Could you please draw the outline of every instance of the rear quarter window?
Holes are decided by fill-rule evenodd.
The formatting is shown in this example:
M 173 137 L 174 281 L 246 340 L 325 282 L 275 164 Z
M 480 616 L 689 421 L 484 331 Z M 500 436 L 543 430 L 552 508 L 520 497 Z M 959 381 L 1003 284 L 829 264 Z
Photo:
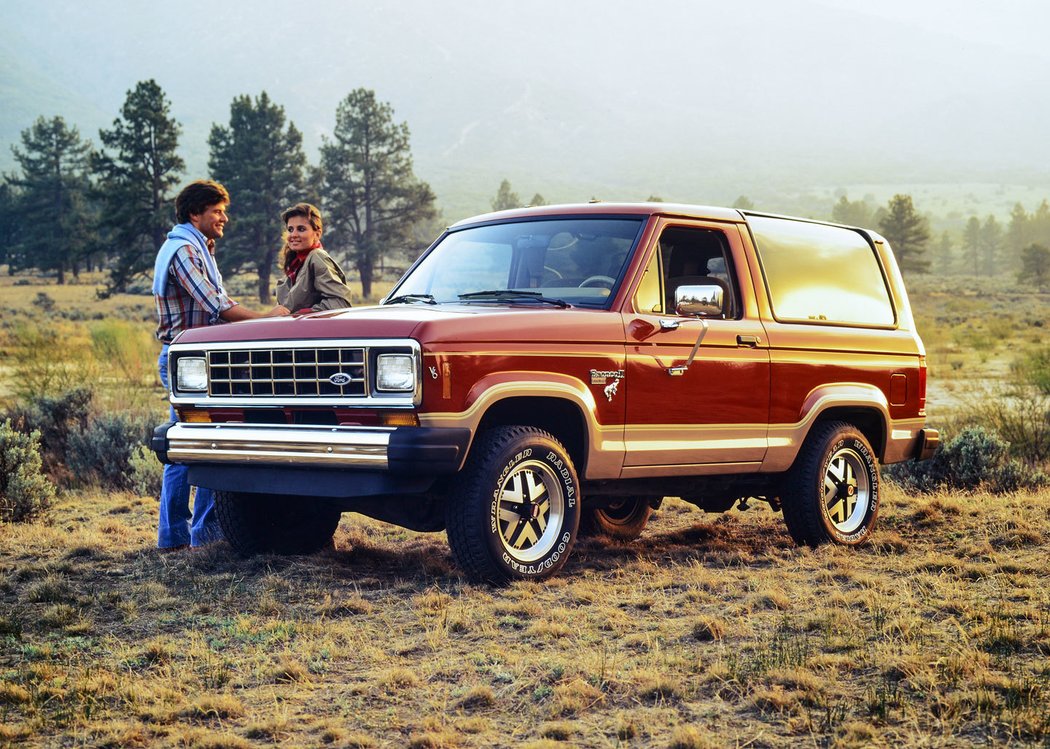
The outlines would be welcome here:
M 775 318 L 780 321 L 797 322 L 822 322 L 845 325 L 891 327 L 895 325 L 895 315 L 885 279 L 874 249 L 865 237 L 855 230 L 807 222 L 767 217 L 748 216 Z

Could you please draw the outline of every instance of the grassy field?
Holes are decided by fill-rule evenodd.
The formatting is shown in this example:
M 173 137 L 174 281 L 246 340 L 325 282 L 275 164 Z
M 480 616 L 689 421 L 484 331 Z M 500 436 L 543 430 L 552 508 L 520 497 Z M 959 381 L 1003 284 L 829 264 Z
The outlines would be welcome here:
M 157 507 L 153 498 L 85 492 L 64 496 L 46 523 L 0 528 L 0 742 L 45 746 L 411 746 L 422 747 L 555 746 L 930 746 L 1046 744 L 1050 731 L 1050 493 L 913 499 L 890 489 L 874 544 L 860 550 L 794 548 L 776 515 L 762 509 L 711 517 L 675 500 L 660 511 L 642 539 L 628 546 L 597 541 L 582 544 L 561 576 L 543 585 L 518 584 L 502 590 L 467 585 L 453 568 L 442 534 L 415 534 L 355 516 L 345 516 L 334 549 L 313 557 L 236 559 L 223 542 L 201 551 L 165 555 L 153 549 Z
M 156 498 L 84 489 L 63 493 L 42 521 L 0 526 L 0 746 L 125 746 L 542 747 L 1049 746 L 1050 735 L 1050 491 L 912 497 L 887 484 L 875 542 L 859 550 L 794 548 L 778 516 L 763 507 L 710 516 L 674 499 L 664 504 L 639 542 L 624 545 L 594 539 L 580 544 L 562 575 L 546 583 L 495 589 L 467 584 L 453 567 L 443 534 L 415 534 L 354 515 L 344 516 L 333 549 L 312 557 L 237 559 L 224 543 L 192 552 L 162 554 L 155 550 Z M 1045 344 L 1049 295 L 962 279 L 912 283 L 913 302 L 931 359 L 931 420 L 941 422 L 1008 379 L 1016 358 Z M 27 329 L 55 331 L 81 377 L 113 319 L 148 338 L 153 314 L 148 296 L 94 298 L 94 286 L 15 286 L 0 277 L 4 318 L 0 323 L 0 386 L 12 392 L 13 345 Z M 149 363 L 155 349 L 135 346 L 140 362 L 122 365 L 142 374 L 134 390 L 159 417 L 165 409 Z M 130 403 L 128 391 L 112 390 L 125 376 L 101 370 L 99 382 L 111 389 L 101 404 Z

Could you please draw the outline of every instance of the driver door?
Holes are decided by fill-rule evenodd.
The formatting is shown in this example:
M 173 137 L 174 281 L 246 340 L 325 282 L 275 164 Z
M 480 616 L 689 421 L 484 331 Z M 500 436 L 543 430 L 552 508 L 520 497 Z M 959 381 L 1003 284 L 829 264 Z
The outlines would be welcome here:
M 647 268 L 624 320 L 627 346 L 625 459 L 623 476 L 629 476 L 632 468 L 645 468 L 644 475 L 653 475 L 652 467 L 664 467 L 663 475 L 732 472 L 735 468 L 760 464 L 767 450 L 767 427 L 770 399 L 770 362 L 765 332 L 755 309 L 745 309 L 744 298 L 754 300 L 754 294 L 741 295 L 741 283 L 751 288 L 739 233 L 735 225 L 667 220 L 660 229 Z M 681 372 L 703 329 L 703 321 L 675 313 L 674 290 L 678 285 L 718 284 L 726 288 L 725 317 L 706 318 L 707 330 L 691 364 Z

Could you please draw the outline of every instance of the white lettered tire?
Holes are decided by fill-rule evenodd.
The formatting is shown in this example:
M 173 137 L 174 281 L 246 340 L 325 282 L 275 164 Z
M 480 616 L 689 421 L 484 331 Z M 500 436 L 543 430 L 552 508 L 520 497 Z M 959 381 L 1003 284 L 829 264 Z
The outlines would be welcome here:
M 502 425 L 479 434 L 463 469 L 448 498 L 446 532 L 453 555 L 460 568 L 473 580 L 501 584 L 517 580 L 539 580 L 555 574 L 565 563 L 576 539 L 580 516 L 579 481 L 572 461 L 566 450 L 552 435 L 535 427 Z
M 879 508 L 879 474 L 878 461 L 866 437 L 854 425 L 844 422 L 825 422 L 815 426 L 806 439 L 794 465 L 787 475 L 781 497 L 785 522 L 792 537 L 797 544 L 815 546 L 830 542 L 854 547 L 866 541 L 873 531 Z

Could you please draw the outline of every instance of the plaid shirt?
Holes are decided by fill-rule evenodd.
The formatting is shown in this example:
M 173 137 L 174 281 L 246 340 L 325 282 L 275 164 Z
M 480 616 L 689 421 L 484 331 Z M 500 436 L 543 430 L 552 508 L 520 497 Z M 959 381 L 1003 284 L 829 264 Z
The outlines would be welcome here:
M 164 344 L 170 343 L 182 330 L 221 323 L 219 315 L 237 304 L 211 282 L 206 273 L 203 259 L 198 250 L 190 245 L 184 245 L 176 251 L 171 264 L 163 297 L 154 295 L 159 322 L 156 337 Z

